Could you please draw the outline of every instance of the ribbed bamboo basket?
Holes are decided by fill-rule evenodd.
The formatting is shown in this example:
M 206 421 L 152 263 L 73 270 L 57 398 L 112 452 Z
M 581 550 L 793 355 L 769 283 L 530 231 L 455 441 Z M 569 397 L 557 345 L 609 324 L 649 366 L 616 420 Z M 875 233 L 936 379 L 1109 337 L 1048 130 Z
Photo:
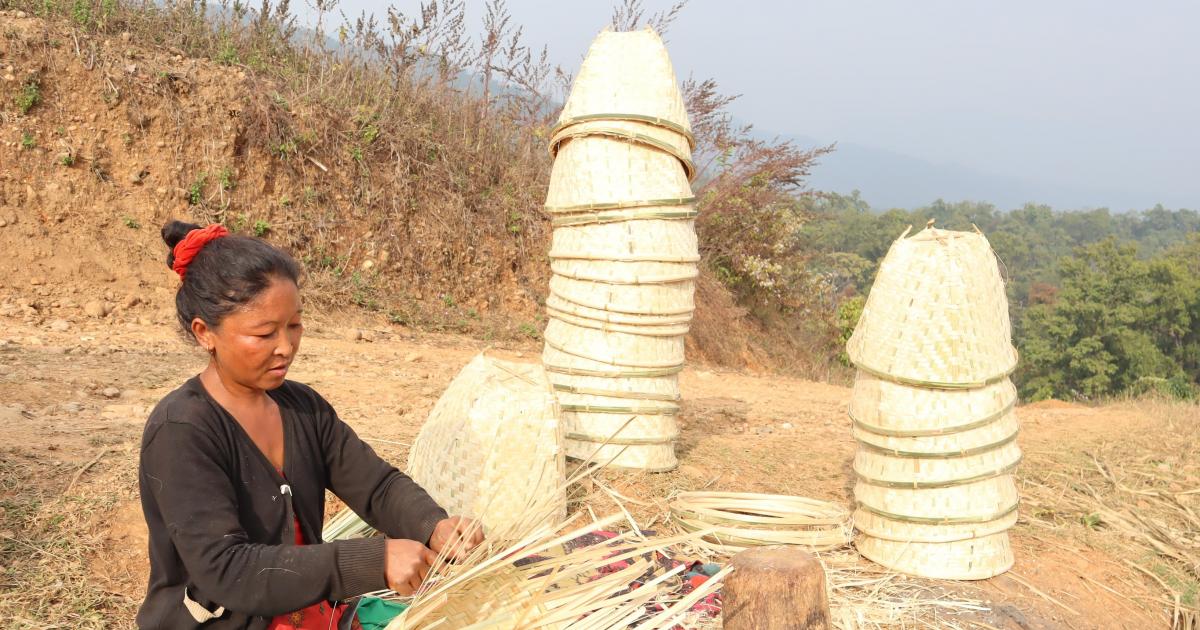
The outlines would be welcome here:
M 612 284 L 627 285 L 663 284 L 693 280 L 699 276 L 698 264 L 694 263 L 686 263 L 643 261 L 611 261 L 607 260 L 551 259 L 551 269 L 553 273 L 568 278 Z
M 655 367 L 616 365 L 584 357 L 572 350 L 556 347 L 551 341 L 544 344 L 543 357 L 543 364 L 547 373 L 602 377 L 612 379 L 636 379 L 655 378 L 676 375 L 683 370 L 683 361 L 676 364 Z
M 898 238 L 884 258 L 853 335 L 847 343 L 848 356 L 859 369 L 899 383 L 936 388 L 975 388 L 1004 380 L 1016 366 L 1017 354 L 1011 343 L 1011 331 L 1004 285 L 997 262 L 986 239 L 980 233 L 958 232 L 927 228 L 914 236 Z
M 599 362 L 619 366 L 649 368 L 660 368 L 681 365 L 684 361 L 684 336 L 656 337 L 616 332 L 609 332 L 573 325 L 558 319 L 550 319 L 544 332 L 545 342 L 561 349 L 570 348 L 572 353 Z
M 597 330 L 617 332 L 656 337 L 672 337 L 686 335 L 690 328 L 689 324 L 627 324 L 615 323 L 603 320 L 596 320 L 567 313 L 547 306 L 547 316 L 573 325 Z
M 525 517 L 529 504 L 551 499 L 562 505 L 551 517 L 561 520 L 565 515 L 566 499 L 561 482 L 565 473 L 563 435 L 557 403 L 541 366 L 506 362 L 479 354 L 453 380 L 430 412 L 409 453 L 408 473 L 442 506 L 452 513 L 484 519 L 485 530 L 499 529 Z
M 1013 409 L 1017 401 L 1017 390 L 1009 379 L 977 389 L 939 390 L 899 384 L 878 378 L 868 373 L 858 371 L 849 405 L 849 414 L 854 424 L 875 434 L 908 437 L 945 435 L 974 429 L 997 421 Z
M 929 459 L 964 456 L 993 450 L 1016 439 L 1019 427 L 1015 411 L 1010 410 L 998 418 L 973 429 L 940 435 L 909 437 L 901 437 L 897 435 L 881 435 L 870 430 L 862 424 L 855 423 L 853 434 L 861 446 L 881 453 L 907 457 L 921 457 Z
M 700 214 L 692 204 L 681 201 L 680 205 L 669 206 L 639 206 L 622 209 L 604 210 L 592 210 L 570 213 L 551 215 L 551 224 L 553 228 L 600 224 L 607 224 L 643 220 L 689 220 L 694 219 Z
M 895 488 L 873 485 L 860 481 L 855 484 L 854 493 L 856 502 L 875 514 L 896 520 L 943 522 L 953 521 L 964 522 L 977 522 L 992 521 L 1014 510 L 1020 500 L 1013 475 L 1009 474 L 961 486 L 925 489 Z
M 690 137 L 671 129 L 638 121 L 610 119 L 595 119 L 577 122 L 566 127 L 559 128 L 552 136 L 550 142 L 550 154 L 556 157 L 565 145 L 580 139 L 599 139 L 630 144 L 667 154 L 675 158 L 689 182 L 695 178 L 696 171 L 691 152 L 692 145 Z
M 646 261 L 694 263 L 699 261 L 698 242 L 694 220 L 667 220 L 652 219 L 645 220 L 560 227 L 554 229 L 549 255 L 552 260 L 578 259 L 583 260 L 631 261 Z
M 1014 526 L 1018 519 L 1018 512 L 1013 510 L 994 520 L 973 522 L 959 522 L 949 521 L 933 523 L 929 521 L 917 522 L 887 518 L 860 507 L 854 513 L 853 518 L 854 526 L 859 532 L 877 539 L 896 542 L 933 543 L 949 543 L 985 537 L 1006 532 Z
M 550 279 L 550 291 L 576 304 L 595 309 L 627 314 L 646 315 L 675 315 L 695 312 L 694 294 L 695 284 L 693 280 L 655 284 L 620 284 L 574 279 L 555 274 Z
M 589 120 L 604 119 L 634 120 L 675 130 L 689 137 L 691 133 L 686 110 L 666 47 L 657 33 L 648 28 L 639 31 L 617 32 L 605 29 L 594 39 L 575 79 L 570 94 L 559 118 L 558 128 Z
M 547 309 L 552 309 L 559 312 L 593 320 L 617 324 L 625 324 L 654 326 L 688 325 L 692 320 L 692 313 L 661 315 L 654 314 L 644 315 L 629 314 L 593 308 L 577 304 L 551 292 L 547 297 L 546 302 Z
M 589 135 L 571 138 L 561 144 L 551 172 L 545 208 L 548 213 L 575 213 L 588 211 L 688 205 L 693 196 L 686 169 L 677 156 L 649 145 L 614 136 Z
M 986 579 L 1000 574 L 1010 569 L 1014 561 L 1008 534 L 1004 532 L 981 537 L 948 543 L 899 542 L 880 539 L 864 534 L 856 538 L 855 545 L 863 556 L 886 567 L 908 574 L 937 579 L 968 580 Z
M 546 375 L 551 384 L 552 389 L 557 393 L 583 394 L 635 400 L 653 400 L 676 403 L 681 399 L 677 374 L 646 378 L 611 378 L 560 373 L 548 371 Z
M 888 456 L 860 446 L 855 456 L 853 467 L 860 480 L 879 486 L 919 488 L 962 486 L 1012 472 L 1021 459 L 1021 452 L 1015 441 L 993 450 L 972 456 L 941 459 L 930 459 Z
M 565 449 L 567 457 L 615 468 L 645 470 L 651 472 L 665 472 L 675 469 L 678 464 L 674 450 L 674 443 L 679 436 L 675 415 L 594 414 L 563 412 L 563 422 L 566 430 Z

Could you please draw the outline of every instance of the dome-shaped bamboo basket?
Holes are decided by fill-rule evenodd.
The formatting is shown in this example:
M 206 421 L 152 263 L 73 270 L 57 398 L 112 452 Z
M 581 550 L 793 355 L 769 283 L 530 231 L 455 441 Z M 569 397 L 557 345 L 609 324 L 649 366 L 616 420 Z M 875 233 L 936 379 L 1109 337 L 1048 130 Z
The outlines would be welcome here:
M 481 519 L 486 531 L 501 529 L 526 517 L 529 507 L 549 496 L 562 505 L 551 521 L 558 522 L 566 515 L 566 498 L 562 483 L 565 472 L 563 434 L 557 403 L 541 366 L 502 361 L 479 354 L 461 370 L 432 409 L 409 453 L 408 472 L 438 503 L 452 513 Z
M 994 420 L 972 429 L 939 435 L 922 435 L 915 437 L 901 437 L 897 431 L 887 435 L 880 435 L 856 422 L 852 433 L 861 446 L 881 453 L 904 457 L 919 457 L 929 459 L 966 456 L 996 449 L 1015 440 L 1017 436 L 1019 425 L 1015 412 L 1011 409 Z
M 927 387 L 954 389 L 981 387 L 1005 379 L 1016 366 L 1017 354 L 1011 343 L 1011 332 L 1005 288 L 996 259 L 983 234 L 927 228 L 914 236 L 897 240 L 884 258 L 855 330 L 847 344 L 848 356 L 859 369 L 896 382 Z
M 605 210 L 609 211 L 660 206 L 681 206 L 691 204 L 694 200 L 686 169 L 677 156 L 646 144 L 633 142 L 611 136 L 590 135 L 571 138 L 561 144 L 551 172 L 545 209 L 552 214 Z
M 855 425 L 874 434 L 907 437 L 935 436 L 962 432 L 985 426 L 998 420 L 1013 409 L 1017 401 L 1017 390 L 1009 379 L 976 389 L 940 390 L 904 385 L 885 380 L 860 370 L 856 376 L 848 411 Z
M 906 541 L 890 541 L 863 534 L 859 535 L 855 541 L 856 548 L 865 557 L 883 566 L 908 574 L 937 579 L 968 580 L 986 579 L 1000 574 L 1011 568 L 1014 559 L 1007 531 L 994 534 L 955 542 L 937 543 L 925 543 Z
M 986 521 L 920 521 L 889 519 L 861 507 L 854 512 L 853 519 L 855 528 L 863 534 L 879 539 L 898 542 L 933 543 L 949 543 L 985 537 L 1006 532 L 1014 526 L 1018 519 L 1018 512 L 1013 510 L 994 520 Z
M 551 292 L 546 299 L 547 309 L 592 320 L 616 324 L 623 324 L 647 326 L 659 326 L 688 325 L 692 320 L 691 312 L 678 314 L 662 315 L 653 314 L 645 315 L 627 314 L 600 309 L 596 309 L 574 303 Z
M 549 255 L 552 260 L 564 260 L 568 259 L 643 262 L 695 263 L 699 261 L 698 242 L 694 220 L 672 220 L 650 219 L 644 220 L 557 227 L 553 232 Z
M 559 129 L 578 123 L 598 119 L 610 119 L 642 122 L 674 130 L 690 138 L 691 133 L 686 110 L 666 47 L 659 35 L 650 28 L 637 31 L 619 32 L 605 29 L 594 39 L 575 79 L 557 125 Z
M 994 450 L 970 456 L 936 459 L 891 456 L 860 446 L 855 456 L 853 469 L 861 480 L 874 485 L 901 488 L 934 488 L 960 486 L 1013 472 L 1021 458 L 1021 451 L 1014 440 Z
M 1019 495 L 1013 475 L 1009 474 L 959 486 L 927 489 L 895 488 L 873 485 L 860 481 L 855 484 L 854 493 L 856 502 L 874 513 L 891 519 L 918 522 L 982 522 L 993 521 L 1014 510 L 1019 502 Z
M 667 154 L 675 158 L 683 169 L 688 182 L 694 180 L 696 172 L 691 153 L 692 139 L 674 130 L 637 121 L 617 120 L 587 120 L 564 127 L 555 132 L 550 141 L 550 149 L 552 156 L 557 157 L 562 147 L 573 141 L 583 139 L 598 139 L 631 144 Z
M 595 309 L 619 313 L 639 315 L 676 315 L 692 313 L 695 309 L 693 280 L 651 284 L 620 284 L 574 279 L 555 274 L 550 278 L 550 291 L 573 303 Z

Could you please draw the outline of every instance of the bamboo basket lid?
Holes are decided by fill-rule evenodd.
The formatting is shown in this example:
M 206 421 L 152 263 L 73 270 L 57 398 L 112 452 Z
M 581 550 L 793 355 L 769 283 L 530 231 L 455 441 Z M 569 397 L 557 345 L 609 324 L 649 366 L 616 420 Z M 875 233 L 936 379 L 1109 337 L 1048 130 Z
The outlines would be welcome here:
M 589 138 L 632 144 L 673 156 L 683 169 L 686 177 L 689 182 L 695 179 L 696 169 L 692 159 L 692 138 L 675 130 L 638 121 L 618 120 L 607 119 L 603 120 L 594 119 L 581 121 L 557 129 L 552 135 L 549 146 L 552 157 L 556 157 L 563 145 L 574 140 Z M 617 168 L 630 168 L 619 164 Z
M 976 522 L 954 522 L 936 523 L 889 519 L 861 508 L 854 512 L 853 521 L 856 529 L 867 536 L 888 541 L 900 542 L 945 543 L 974 539 L 1006 532 L 1014 526 L 1018 519 L 1018 512 L 1014 509 L 996 520 Z
M 437 402 L 410 449 L 408 472 L 439 504 L 452 513 L 482 519 L 486 530 L 499 529 L 524 516 L 530 504 L 549 498 L 562 504 L 554 518 L 565 517 L 566 499 L 562 483 L 565 473 L 563 438 L 556 401 L 541 366 L 502 361 L 479 354 L 461 370 Z
M 672 315 L 689 314 L 695 311 L 694 290 L 694 280 L 664 283 L 624 285 L 571 278 L 553 273 L 549 285 L 550 291 L 576 304 L 599 310 L 636 315 Z
M 565 260 L 569 259 L 638 262 L 661 262 L 694 263 L 700 260 L 697 235 L 694 220 L 661 220 L 655 219 L 559 227 L 553 230 L 549 255 L 552 260 Z
M 778 544 L 802 545 L 815 549 L 831 549 L 848 544 L 850 539 L 849 514 L 842 506 L 827 502 L 798 496 L 727 492 L 683 492 L 670 501 L 671 516 L 686 531 L 714 530 L 705 539 L 729 550 L 751 546 Z
M 873 485 L 859 481 L 854 485 L 854 496 L 858 505 L 875 514 L 893 520 L 920 523 L 964 523 L 993 521 L 1013 511 L 1019 503 L 1019 495 L 1014 476 L 1009 474 L 961 486 L 925 489 L 892 488 Z
M 593 320 L 616 324 L 627 324 L 652 326 L 687 325 L 692 321 L 692 313 L 660 315 L 656 314 L 640 315 L 620 313 L 601 309 L 596 309 L 575 303 L 554 293 L 550 293 L 546 299 L 547 309 L 552 309 L 564 313 Z
M 585 121 L 599 119 L 633 120 L 674 130 L 692 137 L 686 109 L 665 44 L 656 32 L 647 28 L 639 31 L 620 32 L 604 29 L 593 41 L 576 77 L 559 119 L 557 129 Z
M 930 227 L 911 237 L 897 239 L 883 260 L 858 324 L 846 347 L 849 357 L 858 368 L 876 376 L 906 384 L 945 389 L 975 388 L 1003 380 L 1016 368 L 1017 354 L 1011 343 L 1011 329 L 1003 281 L 994 255 L 983 234 L 940 230 Z
M 590 135 L 573 137 L 561 143 L 552 168 L 544 209 L 552 214 L 665 206 L 690 206 L 694 199 L 686 169 L 677 156 L 649 145 L 611 136 Z
M 558 319 L 550 319 L 543 334 L 546 344 L 578 356 L 614 366 L 641 368 L 663 368 L 681 365 L 684 360 L 684 336 L 657 337 L 599 330 L 573 325 Z
M 1011 473 L 1021 459 L 1021 451 L 1015 442 L 1010 442 L 1001 447 L 984 453 L 962 457 L 939 459 L 930 459 L 888 456 L 860 446 L 855 455 L 853 468 L 859 479 L 873 485 L 893 487 L 928 488 L 962 486 L 989 478 Z
M 1011 413 L 1017 402 L 1017 391 L 1011 380 L 1007 379 L 976 389 L 940 390 L 898 384 L 859 370 L 856 376 L 848 410 L 850 416 L 855 425 L 876 434 L 909 437 L 946 435 L 974 429 L 996 421 L 1006 414 Z
M 959 457 L 993 450 L 1016 439 L 1019 425 L 1015 412 L 1010 409 L 997 418 L 975 428 L 941 435 L 910 437 L 902 437 L 895 434 L 883 435 L 872 431 L 870 427 L 855 422 L 853 434 L 863 448 L 871 449 L 881 453 L 898 456 L 931 458 Z
M 954 542 L 939 543 L 905 542 L 890 541 L 863 534 L 856 538 L 855 544 L 861 555 L 883 566 L 907 574 L 935 579 L 968 580 L 986 579 L 1000 574 L 1011 568 L 1014 559 L 1007 531 L 995 534 Z

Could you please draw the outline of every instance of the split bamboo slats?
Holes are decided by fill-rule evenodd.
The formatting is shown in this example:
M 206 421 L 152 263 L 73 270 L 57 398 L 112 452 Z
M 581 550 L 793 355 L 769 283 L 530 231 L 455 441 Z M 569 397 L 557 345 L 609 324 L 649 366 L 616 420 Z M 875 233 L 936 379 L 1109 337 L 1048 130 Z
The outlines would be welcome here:
M 927 228 L 914 236 L 901 235 L 884 258 L 858 324 L 846 348 L 858 372 L 848 412 L 859 448 L 854 460 L 856 547 L 868 559 L 905 573 L 943 579 L 984 579 L 1004 572 L 1013 565 L 1013 556 L 1007 532 L 1016 522 L 1019 498 L 1013 473 L 1022 456 L 1016 441 L 1019 426 L 1014 411 L 1017 393 L 1009 377 L 1017 365 L 1003 281 L 994 253 L 983 234 Z
M 694 221 L 696 213 L 690 181 L 696 175 L 691 154 L 694 144 L 684 104 L 667 50 L 657 32 L 649 29 L 631 32 L 602 31 L 591 45 L 549 142 L 553 163 L 545 209 L 552 219 L 551 270 L 543 363 L 561 406 L 567 456 L 619 468 L 665 471 L 676 467 L 675 447 L 680 395 L 678 376 L 684 365 L 684 342 L 694 310 L 694 285 L 699 257 Z

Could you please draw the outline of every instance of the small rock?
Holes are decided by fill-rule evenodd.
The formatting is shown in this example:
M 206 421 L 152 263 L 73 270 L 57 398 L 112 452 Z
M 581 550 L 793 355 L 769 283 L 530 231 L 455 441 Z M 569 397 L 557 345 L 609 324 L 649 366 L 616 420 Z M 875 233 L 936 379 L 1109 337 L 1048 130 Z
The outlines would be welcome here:
M 365 270 L 369 270 L 374 266 L 374 262 L 370 260 L 367 260 L 362 263 L 362 269 Z
M 72 402 L 63 403 L 61 407 L 62 411 L 67 413 L 76 414 L 82 412 L 82 406 L 80 403 L 72 401 Z
M 70 328 L 70 324 L 68 321 L 61 319 L 57 319 L 52 322 L 49 327 L 52 331 L 61 332 L 67 332 Z
M 789 422 L 785 422 L 781 424 L 781 428 L 787 430 L 789 430 L 793 428 L 793 424 Z
M 35 336 L 31 336 L 26 339 L 26 343 L 32 346 L 43 346 L 43 340 Z
M 142 303 L 141 297 L 136 295 L 130 295 L 125 300 L 122 305 L 125 309 L 129 309 L 134 307 Z
M 358 329 L 343 329 L 341 333 L 342 338 L 348 341 L 359 341 L 362 337 L 362 332 Z
M 704 380 L 711 380 L 715 375 L 710 371 L 705 370 L 701 370 L 696 373 L 697 378 Z
M 109 310 L 103 302 L 97 300 L 93 300 L 86 303 L 83 308 L 85 314 L 90 317 L 95 318 L 103 318 L 108 314 Z
M 39 286 L 44 284 L 44 279 L 39 277 L 31 278 L 30 283 L 33 286 Z
M 120 33 L 120 38 L 122 42 L 127 43 L 131 40 L 131 33 L 127 31 Z
M 121 392 L 118 388 L 114 387 L 106 387 L 101 393 L 105 398 L 114 399 L 120 396 Z
M 0 219 L 0 228 L 6 227 L 7 226 L 7 222 L 5 219 L 1 218 Z
M 409 363 L 413 363 L 421 361 L 423 357 L 420 353 L 414 352 L 405 356 L 404 361 Z

